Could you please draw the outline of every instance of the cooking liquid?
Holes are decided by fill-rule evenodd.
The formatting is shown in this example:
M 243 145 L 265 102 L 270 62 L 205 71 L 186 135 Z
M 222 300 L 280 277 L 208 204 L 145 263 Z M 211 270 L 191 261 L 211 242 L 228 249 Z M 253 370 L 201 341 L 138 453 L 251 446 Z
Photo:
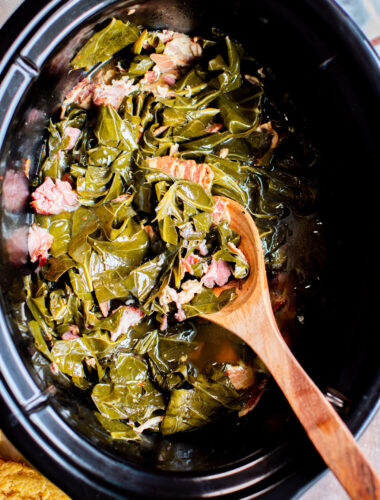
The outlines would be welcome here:
M 240 339 L 225 329 L 209 321 L 202 319 L 198 319 L 196 323 L 197 325 L 197 335 L 196 339 L 199 343 L 195 350 L 189 354 L 189 361 L 197 368 L 201 371 L 205 370 L 207 366 L 213 363 L 226 363 L 237 364 L 241 361 L 247 362 L 249 357 L 253 360 L 255 355 Z

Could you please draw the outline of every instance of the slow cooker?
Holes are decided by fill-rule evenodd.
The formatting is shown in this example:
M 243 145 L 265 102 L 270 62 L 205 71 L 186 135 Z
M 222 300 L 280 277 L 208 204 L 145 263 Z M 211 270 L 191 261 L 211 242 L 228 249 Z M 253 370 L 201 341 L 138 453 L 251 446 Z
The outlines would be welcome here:
M 297 357 L 342 416 L 353 433 L 358 435 L 378 407 L 380 392 L 380 367 L 378 361 L 378 313 L 380 272 L 377 245 L 380 209 L 380 163 L 379 140 L 380 67 L 378 59 L 363 35 L 336 4 L 328 0 L 207 0 L 149 0 L 140 2 L 108 0 L 53 0 L 49 2 L 26 0 L 1 30 L 0 97 L 0 176 L 9 168 L 20 169 L 22 159 L 31 155 L 36 165 L 48 121 L 78 76 L 68 70 L 68 63 L 80 46 L 113 16 L 134 21 L 152 28 L 167 28 L 185 32 L 200 32 L 214 26 L 242 42 L 248 50 L 272 69 L 293 100 L 320 152 L 320 194 L 327 241 L 327 262 L 321 281 L 322 299 L 311 296 L 309 300 L 310 315 L 305 315 L 305 333 L 294 346 Z M 0 359 L 0 426 L 19 451 L 38 469 L 73 498 L 245 498 L 290 498 L 304 490 L 324 470 L 324 466 L 274 383 L 270 385 L 256 410 L 239 422 L 231 418 L 200 431 L 169 437 L 154 437 L 143 444 L 109 442 L 91 412 L 75 389 L 58 384 L 34 356 L 32 363 L 32 341 L 28 332 L 18 331 L 12 320 L 7 298 L 11 279 L 17 271 L 4 259 L 1 272 Z M 14 216 L 2 213 L 2 234 L 29 220 L 27 213 Z

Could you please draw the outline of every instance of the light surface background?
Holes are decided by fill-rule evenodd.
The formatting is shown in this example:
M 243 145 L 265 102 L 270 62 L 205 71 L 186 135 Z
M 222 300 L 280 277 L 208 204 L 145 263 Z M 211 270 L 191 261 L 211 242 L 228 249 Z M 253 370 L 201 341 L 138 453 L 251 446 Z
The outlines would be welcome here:
M 370 41 L 371 39 L 380 55 L 380 0 L 339 0 L 338 2 L 353 18 L 365 33 Z M 301 496 L 301 500 L 346 500 L 348 497 L 343 490 L 331 472 L 329 472 L 305 493 Z M 380 475 L 380 411 L 378 413 L 362 436 L 359 441 L 360 447 L 379 473 Z M 21 4 L 23 0 L 0 0 L 0 27 L 18 6 Z

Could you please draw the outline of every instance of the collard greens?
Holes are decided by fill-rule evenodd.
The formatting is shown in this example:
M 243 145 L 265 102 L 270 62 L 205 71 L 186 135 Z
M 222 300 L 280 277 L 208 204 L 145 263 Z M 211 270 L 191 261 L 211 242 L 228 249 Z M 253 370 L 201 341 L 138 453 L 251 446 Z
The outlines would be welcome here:
M 80 49 L 71 63 L 72 68 L 89 70 L 98 64 L 111 60 L 90 78 L 80 82 L 66 98 L 60 120 L 50 123 L 39 170 L 32 183 L 42 185 L 47 178 L 62 180 L 77 198 L 77 206 L 54 215 L 41 211 L 34 216 L 34 223 L 53 237 L 48 262 L 24 277 L 24 291 L 29 314 L 29 327 L 37 348 L 53 366 L 88 394 L 101 426 L 115 439 L 140 440 L 142 429 L 170 434 L 203 426 L 226 412 L 242 410 L 257 382 L 262 384 L 263 371 L 242 388 L 229 376 L 231 365 L 248 373 L 254 355 L 237 342 L 234 355 L 221 356 L 222 344 L 204 362 L 208 339 L 200 338 L 197 316 L 218 311 L 236 297 L 232 286 L 217 296 L 205 276 L 214 269 L 218 280 L 223 272 L 233 279 L 244 279 L 250 271 L 245 258 L 236 251 L 241 237 L 232 231 L 216 196 L 230 197 L 250 209 L 261 231 L 268 268 L 279 269 L 284 264 L 283 239 L 276 223 L 290 212 L 300 214 L 312 208 L 315 195 L 313 183 L 304 176 L 296 155 L 288 156 L 293 134 L 266 97 L 257 64 L 245 54 L 241 45 L 226 37 L 197 41 L 176 32 L 150 32 L 128 22 L 113 19 Z

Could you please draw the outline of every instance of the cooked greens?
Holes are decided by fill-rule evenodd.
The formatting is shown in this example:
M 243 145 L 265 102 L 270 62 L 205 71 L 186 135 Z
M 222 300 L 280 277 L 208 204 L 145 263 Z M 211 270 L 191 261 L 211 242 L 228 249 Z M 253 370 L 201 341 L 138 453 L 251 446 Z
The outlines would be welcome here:
M 51 362 L 53 371 L 62 373 L 88 394 L 101 425 L 116 439 L 139 440 L 146 429 L 168 434 L 194 429 L 227 412 L 240 411 L 242 415 L 254 407 L 251 396 L 256 386 L 263 386 L 264 371 L 255 369 L 254 355 L 242 344 L 223 351 L 223 337 L 213 354 L 206 356 L 207 344 L 196 316 L 218 311 L 236 297 L 233 281 L 246 278 L 250 269 L 239 249 L 240 236 L 229 227 L 228 212 L 219 196 L 231 198 L 249 208 L 260 228 L 268 269 L 281 269 L 286 259 L 284 239 L 276 222 L 291 208 L 296 214 L 314 203 L 314 184 L 303 176 L 293 155 L 297 177 L 285 158 L 292 136 L 268 104 L 256 62 L 245 55 L 242 46 L 229 38 L 216 35 L 207 40 L 169 31 L 156 32 L 114 19 L 81 48 L 71 63 L 72 68 L 90 70 L 99 63 L 106 63 L 71 89 L 63 104 L 60 120 L 50 123 L 38 173 L 31 183 L 37 188 L 32 195 L 34 214 L 33 242 L 29 235 L 29 249 L 32 262 L 39 260 L 39 266 L 24 278 L 25 299 L 30 315 L 29 327 L 38 350 Z M 215 294 L 212 288 L 228 284 L 220 295 Z M 281 297 L 282 289 L 274 297 L 274 304 Z

